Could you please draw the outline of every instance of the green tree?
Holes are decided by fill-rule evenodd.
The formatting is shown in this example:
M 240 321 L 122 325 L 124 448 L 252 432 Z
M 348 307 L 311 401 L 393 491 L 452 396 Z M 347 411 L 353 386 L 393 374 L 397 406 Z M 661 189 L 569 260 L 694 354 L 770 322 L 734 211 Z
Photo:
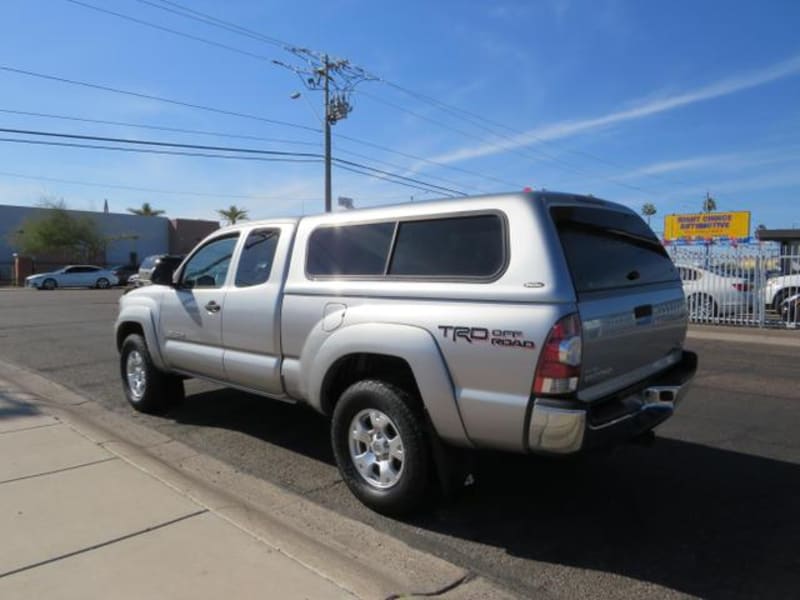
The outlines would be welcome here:
M 641 209 L 641 214 L 647 218 L 648 226 L 650 225 L 650 221 L 651 217 L 657 213 L 657 210 L 655 205 L 651 203 L 645 203 Z
M 129 213 L 140 216 L 160 216 L 166 212 L 163 210 L 153 209 L 149 202 L 144 202 L 140 208 L 129 208 L 127 209 Z
M 713 198 L 707 193 L 705 198 L 703 202 L 703 212 L 709 213 L 717 210 L 717 205 L 715 199 Z
M 101 234 L 95 221 L 90 216 L 74 216 L 69 213 L 63 200 L 54 201 L 46 199 L 38 204 L 47 211 L 40 216 L 26 219 L 9 238 L 22 254 L 34 256 L 38 255 L 58 256 L 70 261 L 90 261 L 105 249 L 107 241 Z
M 232 204 L 228 209 L 218 209 L 216 212 L 231 225 L 248 218 L 248 209 L 240 208 Z

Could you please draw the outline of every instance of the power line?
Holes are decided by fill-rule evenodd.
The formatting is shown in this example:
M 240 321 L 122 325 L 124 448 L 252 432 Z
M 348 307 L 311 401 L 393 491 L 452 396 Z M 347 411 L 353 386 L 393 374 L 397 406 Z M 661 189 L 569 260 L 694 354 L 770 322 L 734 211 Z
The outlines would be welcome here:
M 176 148 L 181 150 L 172 151 L 90 144 L 59 142 L 46 142 L 38 140 L 27 140 L 19 138 L 0 138 L 0 141 L 83 148 L 133 152 L 138 151 L 146 153 L 212 158 L 261 160 L 269 162 L 320 162 L 323 156 L 319 154 L 232 147 L 191 144 L 102 136 L 98 136 L 9 128 L 0 128 L 0 132 L 18 134 L 86 141 L 122 144 L 131 144 L 139 146 L 152 146 L 160 148 Z M 397 183 L 403 181 L 423 186 L 430 191 L 442 191 L 459 195 L 466 195 L 461 191 L 390 172 L 363 164 L 334 157 L 333 161 L 347 167 L 360 169 L 371 176 Z M 214 155 L 207 152 L 186 152 L 186 150 L 197 150 L 218 152 Z M 221 151 L 235 154 L 219 154 Z
M 462 196 L 467 196 L 464 192 L 429 183 L 416 179 L 392 173 L 379 169 L 373 167 L 369 167 L 359 163 L 342 159 L 335 158 L 334 160 L 340 167 L 347 166 L 355 168 L 368 169 L 373 172 L 386 176 L 396 178 L 401 180 L 425 185 L 429 188 L 436 189 Z
M 60 142 L 49 140 L 33 140 L 17 138 L 0 138 L 0 142 L 29 144 L 34 145 L 78 148 L 164 155 L 172 155 L 209 158 L 215 158 L 245 160 L 268 162 L 309 163 L 319 163 L 322 159 L 310 159 L 279 157 L 245 156 L 238 156 L 180 151 L 159 150 L 142 148 L 130 148 L 115 146 L 87 144 L 68 142 Z M 441 191 L 393 180 L 389 176 L 372 173 L 347 166 L 336 164 L 341 168 L 352 172 L 382 180 L 399 185 L 427 191 Z
M 164 4 L 179 7 L 179 11 L 162 6 L 146 0 L 135 0 L 141 3 L 185 17 L 189 18 L 264 42 L 279 46 L 288 51 L 298 55 L 315 56 L 321 54 L 304 48 L 296 47 L 246 28 L 216 18 L 173 2 L 162 0 Z M 108 14 L 146 26 L 194 40 L 199 41 L 262 60 L 268 60 L 283 65 L 278 61 L 272 61 L 267 57 L 248 52 L 234 47 L 158 25 L 154 23 L 98 7 L 79 0 L 66 0 L 67 2 Z M 339 135 L 338 137 L 358 143 L 369 145 L 387 152 L 393 152 L 384 147 L 355 138 Z M 413 159 L 442 168 L 449 168 L 442 163 L 419 157 Z M 361 68 L 355 69 L 371 79 L 379 79 L 369 75 Z M 479 176 L 501 182 L 498 179 L 480 175 Z M 510 184 L 514 187 L 521 187 L 517 184 Z M 503 183 L 508 186 L 508 181 Z
M 161 0 L 162 4 L 170 5 L 179 9 L 177 10 L 146 0 L 135 1 L 187 18 L 191 19 L 257 40 L 275 45 L 294 53 L 300 52 L 320 58 L 323 54 L 303 48 L 299 48 L 249 29 L 167 0 Z M 452 114 L 493 135 L 517 143 L 516 139 L 509 135 L 497 132 L 479 123 L 482 121 L 515 133 L 513 129 L 471 112 L 451 106 L 428 96 L 415 92 L 382 78 L 372 76 L 366 71 L 359 68 L 362 73 L 372 79 L 379 80 L 394 88 Z M 514 147 L 504 149 L 493 141 L 450 128 L 468 137 L 492 144 L 501 151 L 510 151 L 522 157 L 537 160 L 548 160 L 575 174 L 604 179 L 613 184 L 636 191 L 647 193 L 652 193 L 641 187 L 619 181 L 611 176 L 591 173 L 551 154 L 538 150 L 545 158 L 533 155 L 522 154 L 527 151 Z M 267 57 L 211 40 L 169 28 L 147 21 L 105 9 L 77 0 L 66 0 L 71 3 L 119 17 L 133 22 L 261 60 L 271 60 Z M 626 168 L 607 160 L 582 151 L 567 149 L 570 153 L 580 154 L 609 165 Z M 381 102 L 447 128 L 448 127 L 434 120 L 429 119 L 386 101 Z M 550 142 L 536 136 L 530 136 L 538 143 L 545 144 Z
M 161 0 L 161 4 L 157 4 L 149 0 L 134 0 L 140 3 L 148 5 L 167 12 L 230 31 L 253 39 L 271 44 L 284 49 L 293 46 L 292 44 L 233 23 L 225 21 L 177 3 L 166 0 Z M 168 5 L 176 8 L 170 8 L 162 5 Z
M 180 151 L 162 150 L 143 148 L 130 148 L 118 146 L 98 145 L 67 142 L 60 142 L 49 140 L 34 140 L 19 138 L 0 138 L 0 142 L 17 143 L 36 145 L 69 147 L 127 152 L 195 157 L 246 160 L 270 162 L 319 163 L 322 159 L 309 159 L 281 156 L 283 157 L 245 156 Z
M 514 135 L 518 134 L 517 130 L 509 126 L 459 107 L 453 106 L 421 93 L 409 89 L 381 77 L 380 81 L 388 86 L 393 88 L 421 101 L 434 106 L 439 109 L 494 135 L 499 135 L 510 141 L 515 141 L 514 137 L 502 134 L 481 124 L 481 122 L 504 130 Z M 631 167 L 622 163 L 608 159 L 586 151 L 570 148 L 553 140 L 548 140 L 535 135 L 529 134 L 532 139 L 539 144 L 556 146 L 571 154 L 582 156 L 612 167 L 630 171 Z M 657 173 L 643 173 L 644 176 L 672 185 L 678 184 L 685 185 L 692 185 L 687 182 L 671 177 L 666 177 Z M 647 193 L 652 192 L 634 185 L 634 189 Z M 612 178 L 612 182 L 620 184 L 620 182 Z M 627 184 L 622 184 L 629 188 Z
M 214 131 L 158 126 L 120 121 L 95 119 L 59 114 L 34 112 L 0 108 L 0 112 L 4 113 L 90 123 L 122 126 L 143 129 L 212 136 L 227 138 L 272 142 L 318 147 L 319 143 L 237 134 Z M 369 160 L 375 163 L 398 169 L 405 169 L 406 167 L 398 164 L 380 160 L 364 154 L 340 148 L 337 152 Z M 431 174 L 427 174 L 427 178 L 458 186 L 462 183 Z M 469 186 L 477 191 L 488 193 L 487 191 Z
M 64 0 L 70 3 L 102 13 L 110 15 L 151 28 L 203 43 L 232 52 L 267 62 L 271 62 L 271 58 L 264 55 L 258 54 L 199 36 L 183 32 L 140 19 L 78 0 Z
M 343 170 L 364 175 L 369 175 L 368 173 L 364 173 L 356 168 L 347 166 L 341 164 L 335 163 L 336 167 Z M 404 183 L 400 182 L 390 181 L 392 183 L 396 183 L 396 184 L 411 188 L 430 192 L 430 189 L 420 187 L 412 184 Z M 444 195 L 451 198 L 455 196 L 449 193 L 445 193 Z M 371 175 L 374 177 L 381 179 L 385 179 L 387 178 L 379 176 Z M 462 195 L 461 193 L 456 195 Z
M 258 196 L 235 194 L 220 194 L 205 192 L 160 189 L 109 183 L 95 182 L 83 180 L 65 179 L 42 176 L 36 176 L 11 172 L 0 171 L 1 176 L 32 180 L 100 188 L 107 189 L 116 189 L 157 194 L 176 195 L 233 199 L 260 200 L 280 200 L 282 197 L 274 197 Z
M 377 149 L 385 152 L 395 154 L 413 160 L 436 166 L 440 168 L 462 173 L 472 176 L 476 176 L 484 179 L 510 186 L 515 189 L 525 187 L 519 184 L 511 182 L 489 175 L 440 162 L 416 155 L 392 149 L 382 145 L 339 133 L 336 137 L 349 141 Z
M 158 96 L 96 84 L 19 69 L 0 64 L 0 70 L 17 74 L 84 87 L 166 103 L 224 115 L 242 118 L 299 129 L 316 133 L 321 133 L 320 129 L 303 125 L 230 110 L 216 108 L 189 102 L 181 101 Z
M 548 161 L 559 165 L 564 169 L 580 175 L 603 178 L 618 185 L 639 191 L 648 192 L 640 187 L 624 183 L 612 178 L 601 175 L 595 175 L 573 166 L 553 155 L 539 150 L 540 156 L 534 155 L 531 148 L 503 148 L 498 140 L 490 140 L 486 138 L 451 126 L 443 122 L 421 114 L 361 90 L 358 94 L 390 107 L 421 120 L 431 123 L 438 127 L 455 132 L 463 136 L 483 143 L 487 143 L 499 150 L 513 153 L 523 158 L 536 160 L 541 162 Z M 514 141 L 511 137 L 498 134 L 488 129 L 482 128 L 496 136 L 498 135 L 510 141 Z
M 0 70 L 22 75 L 115 93 L 148 99 L 205 111 L 275 124 L 285 125 L 321 134 L 321 130 L 306 126 L 278 121 L 255 115 L 233 111 L 187 102 L 115 88 L 109 86 L 81 81 L 0 65 Z M 392 149 L 385 146 L 343 134 L 338 134 L 337 138 L 346 140 L 410 159 L 415 160 L 453 171 L 490 180 L 516 188 L 523 187 L 516 183 L 510 183 L 490 175 L 438 162 L 419 156 Z
M 390 162 L 376 159 L 370 156 L 356 152 L 340 148 L 336 150 L 339 153 L 344 154 L 372 161 L 374 163 L 379 164 L 397 169 L 406 169 L 407 167 Z M 429 173 L 425 176 L 429 179 L 433 179 L 456 186 L 462 186 L 461 182 L 460 182 Z M 488 191 L 471 185 L 466 187 L 482 193 L 491 193 Z
M 262 155 L 322 159 L 321 155 L 317 153 L 306 153 L 234 147 L 216 146 L 147 140 L 76 134 L 71 134 L 56 132 L 8 128 L 0 128 L 0 132 L 19 134 L 93 141 L 109 142 L 162 147 L 229 152 Z
M 95 119 L 59 114 L 34 112 L 0 108 L 0 112 L 10 114 L 20 115 L 98 124 L 112 125 L 144 129 L 201 135 L 218 137 L 288 144 L 319 147 L 319 143 L 257 136 L 242 134 L 236 134 L 214 131 L 151 125 L 122 121 Z

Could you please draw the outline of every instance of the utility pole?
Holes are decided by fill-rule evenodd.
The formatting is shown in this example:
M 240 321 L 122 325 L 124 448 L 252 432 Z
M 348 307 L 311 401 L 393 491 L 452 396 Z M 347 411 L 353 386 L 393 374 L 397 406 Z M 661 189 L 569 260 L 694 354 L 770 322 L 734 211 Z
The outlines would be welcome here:
M 329 91 L 330 85 L 330 62 L 326 53 L 324 59 L 323 73 L 324 81 L 324 104 L 325 108 L 324 119 L 324 165 L 325 171 L 324 175 L 325 179 L 325 212 L 331 212 L 332 208 L 332 191 L 331 168 L 331 120 Z
M 346 118 L 352 110 L 350 97 L 356 85 L 363 81 L 374 81 L 379 79 L 359 67 L 353 66 L 347 59 L 333 59 L 326 53 L 322 54 L 308 49 L 291 47 L 286 49 L 304 62 L 303 66 L 287 64 L 273 59 L 273 63 L 293 71 L 308 90 L 323 91 L 324 111 L 323 125 L 324 143 L 324 179 L 325 211 L 329 213 L 332 209 L 332 183 L 331 126 Z

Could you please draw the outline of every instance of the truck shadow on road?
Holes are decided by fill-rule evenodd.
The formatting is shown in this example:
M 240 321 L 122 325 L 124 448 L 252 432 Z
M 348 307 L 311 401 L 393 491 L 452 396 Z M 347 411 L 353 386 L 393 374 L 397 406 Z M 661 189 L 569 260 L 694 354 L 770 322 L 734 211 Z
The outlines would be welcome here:
M 617 574 L 706 598 L 796 597 L 800 584 L 800 466 L 675 440 L 660 439 L 653 448 L 625 446 L 611 456 L 562 461 L 489 455 L 478 458 L 476 489 L 453 507 L 439 511 L 435 518 L 420 516 L 414 524 L 455 537 L 501 548 L 509 554 L 523 558 Z
M 357 504 L 343 485 L 310 497 L 344 514 L 396 535 L 415 545 L 442 553 L 467 568 L 492 576 L 520 590 L 530 590 L 557 575 L 547 566 L 562 565 L 619 575 L 707 598 L 795 597 L 800 587 L 800 465 L 664 438 L 652 448 L 625 446 L 613 454 L 563 460 L 490 453 L 477 454 L 475 468 L 476 483 L 457 500 L 400 522 L 382 517 Z M 226 389 L 190 396 L 185 404 L 167 416 L 182 424 L 228 429 L 270 444 L 283 452 L 283 462 L 291 454 L 292 466 L 236 465 L 298 492 L 337 478 L 329 442 L 327 421 L 304 408 L 267 401 Z M 220 456 L 234 462 L 248 459 Z

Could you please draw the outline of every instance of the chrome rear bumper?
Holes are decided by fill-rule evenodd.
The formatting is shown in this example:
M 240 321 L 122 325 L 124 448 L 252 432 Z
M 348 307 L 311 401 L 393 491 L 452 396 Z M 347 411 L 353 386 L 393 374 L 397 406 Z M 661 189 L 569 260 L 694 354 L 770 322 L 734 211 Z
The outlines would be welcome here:
M 615 444 L 637 436 L 653 428 L 670 417 L 685 396 L 697 368 L 697 356 L 693 353 L 684 351 L 680 362 L 634 389 L 592 402 L 590 407 L 578 400 L 534 399 L 528 429 L 528 446 L 531 451 L 556 454 L 568 454 L 595 447 Z

